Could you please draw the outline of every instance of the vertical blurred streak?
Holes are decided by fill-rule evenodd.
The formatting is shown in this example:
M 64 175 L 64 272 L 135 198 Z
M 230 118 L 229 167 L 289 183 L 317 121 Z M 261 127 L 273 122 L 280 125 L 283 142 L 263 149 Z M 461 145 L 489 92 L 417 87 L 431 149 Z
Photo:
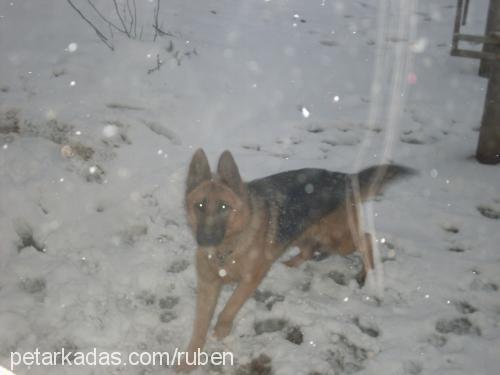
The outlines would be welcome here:
M 371 90 L 371 105 L 367 121 L 368 129 L 373 129 L 384 109 L 384 100 L 381 96 L 385 75 L 389 72 L 391 85 L 389 106 L 385 120 L 384 133 L 384 146 L 379 158 L 379 164 L 390 161 L 399 127 L 399 122 L 406 97 L 406 78 L 412 65 L 412 55 L 409 49 L 409 44 L 415 37 L 417 25 L 414 18 L 415 0 L 406 0 L 393 2 L 397 8 L 397 17 L 391 18 L 389 0 L 380 0 L 377 18 L 377 47 L 374 74 Z M 377 241 L 373 241 L 372 245 L 375 267 L 375 293 L 382 299 L 384 288 L 384 275 L 380 252 Z M 363 215 L 363 209 L 361 204 L 356 204 L 360 228 L 364 228 L 376 238 L 375 219 L 372 202 L 368 202 L 365 209 L 366 219 Z M 371 137 L 366 137 L 362 144 L 355 163 L 355 171 L 359 171 L 371 142 Z M 396 25 L 396 34 L 393 39 L 394 45 L 394 58 L 388 46 L 387 33 L 391 33 Z M 353 181 L 354 202 L 361 202 L 359 187 L 359 182 L 356 177 Z M 380 175 L 375 177 L 375 182 L 369 190 L 376 190 L 378 181 L 383 177 Z M 360 236 L 361 240 L 359 246 L 365 249 L 367 245 L 365 236 Z
M 374 129 L 382 110 L 382 98 L 380 94 L 388 60 L 386 52 L 387 48 L 387 43 L 386 39 L 388 24 L 387 25 L 388 4 L 388 0 L 379 0 L 378 5 L 375 60 L 373 78 L 370 95 L 370 108 L 367 120 L 367 126 L 368 130 Z M 376 293 L 379 297 L 383 297 L 383 271 L 380 259 L 380 253 L 375 244 L 372 244 L 375 267 L 375 273 L 377 275 Z M 357 210 L 357 216 L 360 228 L 365 228 L 363 210 L 360 204 L 361 198 L 358 178 L 353 178 L 352 184 L 353 194 L 353 203 Z M 354 171 L 359 171 L 372 140 L 370 136 L 364 138 L 354 164 Z M 373 220 L 373 211 L 370 206 L 368 209 L 369 213 L 368 228 L 375 236 Z M 360 241 L 359 245 L 363 250 L 367 247 L 365 236 L 360 236 Z M 355 226 L 351 226 L 351 232 L 358 230 Z M 360 235 L 353 232 L 353 237 Z

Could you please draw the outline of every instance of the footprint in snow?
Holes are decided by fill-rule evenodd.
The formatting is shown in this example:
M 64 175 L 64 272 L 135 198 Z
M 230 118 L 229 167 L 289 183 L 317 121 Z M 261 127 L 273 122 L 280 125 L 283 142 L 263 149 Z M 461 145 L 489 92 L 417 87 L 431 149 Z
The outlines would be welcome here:
M 306 131 L 310 133 L 315 134 L 321 133 L 325 131 L 325 129 L 321 126 L 317 124 L 308 124 L 305 129 Z
M 167 270 L 167 272 L 172 273 L 178 273 L 182 272 L 188 268 L 189 264 L 189 262 L 188 261 L 184 259 L 179 259 L 181 260 L 174 260 L 171 264 Z
M 404 131 L 400 137 L 400 141 L 404 143 L 416 145 L 421 145 L 432 144 L 436 143 L 439 139 L 435 135 L 429 134 L 419 129 L 416 130 L 410 130 Z
M 353 146 L 358 144 L 362 141 L 355 135 L 345 135 L 341 134 L 336 136 L 335 135 L 335 139 L 324 139 L 321 141 L 322 143 L 332 147 L 341 146 Z
M 447 342 L 447 338 L 445 336 L 438 334 L 433 334 L 428 337 L 427 342 L 431 345 L 436 348 L 440 348 L 445 346 Z
M 478 206 L 477 209 L 481 215 L 487 218 L 496 220 L 500 219 L 500 210 L 498 210 L 490 206 L 486 206 L 480 205 L 482 206 Z
M 101 141 L 107 146 L 111 148 L 119 148 L 123 145 L 131 145 L 132 143 L 128 135 L 128 130 L 130 129 L 131 125 L 124 123 L 119 120 L 109 120 L 104 127 L 102 133 L 102 137 Z
M 260 335 L 266 333 L 271 333 L 281 331 L 288 326 L 288 321 L 284 319 L 276 318 L 272 318 L 260 321 L 259 321 L 254 324 L 255 335 Z
M 464 247 L 458 246 L 452 246 L 448 248 L 448 251 L 456 253 L 461 253 L 465 252 L 465 251 Z
M 102 202 L 98 202 L 95 206 L 95 212 L 99 213 L 103 213 L 105 211 L 106 207 L 106 205 Z
M 459 312 L 463 314 L 471 314 L 477 311 L 477 308 L 476 308 L 465 301 L 458 301 L 454 303 L 454 304 L 458 312 Z
M 299 138 L 294 136 L 289 136 L 291 137 L 282 137 L 275 140 L 276 144 L 284 145 L 288 146 L 301 144 L 302 142 L 303 141 Z
M 254 325 L 254 329 L 257 336 L 262 334 L 269 333 L 281 332 L 284 339 L 296 345 L 302 345 L 304 338 L 303 333 L 299 326 L 291 325 L 289 321 L 279 318 L 271 318 L 261 321 L 257 321 Z
M 272 152 L 269 153 L 270 156 L 282 159 L 288 159 L 290 158 L 290 154 L 286 153 Z
M 128 246 L 132 247 L 143 237 L 147 235 L 148 231 L 148 226 L 143 224 L 134 224 L 121 231 L 118 235 L 118 240 L 120 244 L 124 244 Z
M 12 108 L 5 111 L 0 112 L 0 134 L 20 133 L 20 125 L 21 121 L 19 115 L 19 110 L 15 108 Z
M 421 364 L 419 362 L 410 360 L 411 361 L 405 361 L 403 365 L 404 374 L 413 375 L 418 375 L 422 373 L 423 368 Z
M 22 290 L 29 294 L 41 294 L 45 292 L 46 288 L 46 280 L 43 278 L 28 278 L 26 279 L 25 279 L 20 282 L 20 286 Z
M 143 306 L 154 306 L 158 301 L 158 305 L 161 310 L 159 316 L 159 320 L 163 323 L 167 323 L 177 318 L 177 314 L 171 310 L 179 303 L 179 297 L 171 296 L 167 296 L 158 300 L 156 294 L 149 291 L 143 291 L 137 295 L 136 294 L 136 298 Z
M 497 292 L 499 288 L 497 284 L 496 283 L 482 280 L 482 279 L 477 278 L 472 281 L 472 282 L 470 286 L 472 290 L 488 292 Z
M 137 111 L 141 111 L 145 109 L 145 108 L 138 106 L 128 104 L 124 103 L 116 102 L 106 103 L 106 107 L 110 109 L 122 110 Z
M 136 299 L 144 305 L 146 306 L 150 306 L 155 304 L 156 300 L 156 295 L 153 293 L 149 291 L 142 291 L 142 292 L 136 295 Z
M 339 271 L 335 270 L 328 273 L 327 276 L 334 281 L 339 285 L 343 286 L 347 286 L 348 285 L 348 281 L 346 275 Z
M 20 240 L 17 247 L 19 252 L 27 248 L 32 248 L 39 252 L 45 253 L 46 251 L 45 247 L 34 235 L 33 227 L 23 219 L 18 217 L 13 223 L 14 229 Z
M 284 301 L 285 297 L 283 295 L 272 293 L 274 292 L 268 291 L 264 291 L 256 290 L 253 297 L 256 301 L 264 304 L 267 309 L 267 310 L 271 311 L 275 303 Z
M 447 225 L 442 225 L 441 227 L 444 231 L 449 233 L 456 234 L 460 232 L 460 229 L 457 227 L 453 225 L 451 225 L 445 224 Z
M 80 350 L 80 348 L 71 340 L 67 338 L 65 338 L 60 341 L 54 345 L 53 350 L 53 352 L 60 352 L 63 348 L 66 353 L 69 353 L 67 359 L 70 361 L 74 361 L 76 357 L 76 352 Z M 55 363 L 58 364 L 64 364 L 62 360 L 62 357 L 57 358 L 57 356 L 55 356 Z
M 261 146 L 259 144 L 251 143 L 244 143 L 240 145 L 243 149 L 255 151 L 261 151 Z
M 297 326 L 293 326 L 288 328 L 285 330 L 285 339 L 290 342 L 296 345 L 300 345 L 304 342 L 304 337 L 301 329 Z
M 155 122 L 148 121 L 142 120 L 143 124 L 153 132 L 160 136 L 167 138 L 172 144 L 176 145 L 180 145 L 183 143 L 182 142 L 180 138 L 175 132 L 168 128 Z
M 333 40 L 321 40 L 319 43 L 324 46 L 329 47 L 335 47 L 339 45 L 339 43 L 337 41 Z
M 359 346 L 352 342 L 345 336 L 341 334 L 334 334 L 331 349 L 327 350 L 328 355 L 327 360 L 335 372 L 341 374 L 352 374 L 361 371 L 364 367 L 364 362 L 369 358 L 369 350 Z
M 167 310 L 160 313 L 159 320 L 163 323 L 168 323 L 176 319 L 177 317 L 177 313 L 176 315 L 173 311 Z
M 374 338 L 379 337 L 380 333 L 379 329 L 373 324 L 365 321 L 361 322 L 359 317 L 354 317 L 353 322 L 361 331 L 362 332 L 367 335 Z
M 272 362 L 271 358 L 265 354 L 260 354 L 258 357 L 254 358 L 248 363 L 240 366 L 235 370 L 234 375 L 270 375 L 273 373 L 271 364 Z
M 444 334 L 448 334 L 452 333 L 458 335 L 467 335 L 480 336 L 481 332 L 480 328 L 473 324 L 468 318 L 464 317 L 456 317 L 458 318 L 445 319 L 441 319 L 436 322 L 435 328 L 438 333 Z
M 165 297 L 160 299 L 159 302 L 159 308 L 167 310 L 172 309 L 177 305 L 179 301 L 179 297 L 175 296 L 167 296 Z

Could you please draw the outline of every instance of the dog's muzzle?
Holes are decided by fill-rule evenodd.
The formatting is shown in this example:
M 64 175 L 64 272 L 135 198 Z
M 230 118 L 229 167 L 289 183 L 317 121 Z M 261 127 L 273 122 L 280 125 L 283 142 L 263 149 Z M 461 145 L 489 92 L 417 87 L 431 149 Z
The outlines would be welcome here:
M 203 246 L 216 246 L 222 242 L 224 238 L 224 230 L 218 228 L 212 227 L 200 227 L 197 232 L 196 238 L 198 245 Z

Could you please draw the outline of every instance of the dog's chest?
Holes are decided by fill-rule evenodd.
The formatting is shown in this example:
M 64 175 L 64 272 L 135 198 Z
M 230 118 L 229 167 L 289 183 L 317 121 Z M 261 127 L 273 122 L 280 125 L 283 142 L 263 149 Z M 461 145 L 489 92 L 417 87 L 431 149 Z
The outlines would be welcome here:
M 216 276 L 224 282 L 235 282 L 241 280 L 241 259 L 228 249 L 211 249 L 205 253 L 206 258 L 205 263 L 209 271 L 212 275 Z
M 245 278 L 245 275 L 254 273 L 253 267 L 255 267 L 255 260 L 259 257 L 258 250 L 250 250 L 246 252 L 233 252 L 222 249 L 211 249 L 213 250 L 206 253 L 206 265 L 210 273 L 215 276 L 215 275 L 224 283 L 238 282 Z

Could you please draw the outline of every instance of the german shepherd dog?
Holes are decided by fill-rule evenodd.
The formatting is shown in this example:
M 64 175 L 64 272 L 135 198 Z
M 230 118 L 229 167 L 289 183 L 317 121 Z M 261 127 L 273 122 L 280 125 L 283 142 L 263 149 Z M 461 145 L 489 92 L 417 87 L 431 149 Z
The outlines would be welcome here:
M 304 169 L 288 171 L 244 183 L 230 151 L 224 151 L 219 159 L 216 174 L 212 174 L 204 151 L 198 148 L 192 159 L 187 177 L 185 201 L 188 222 L 198 243 L 196 255 L 197 285 L 196 317 L 187 353 L 193 353 L 203 348 L 221 287 L 225 283 L 237 283 L 236 288 L 218 317 L 214 330 L 215 338 L 222 339 L 230 333 L 236 315 L 245 302 L 254 292 L 274 262 L 291 246 L 297 246 L 301 253 L 284 263 L 292 268 L 313 257 L 315 252 L 321 249 L 346 255 L 357 249 L 362 255 L 363 268 L 358 278 L 362 284 L 367 272 L 374 268 L 371 236 L 360 229 L 359 210 L 363 201 L 381 192 L 382 187 L 395 178 L 414 174 L 412 169 L 395 165 L 383 165 L 367 168 L 356 174 L 348 174 L 319 169 Z M 190 368 L 185 364 L 181 370 Z

